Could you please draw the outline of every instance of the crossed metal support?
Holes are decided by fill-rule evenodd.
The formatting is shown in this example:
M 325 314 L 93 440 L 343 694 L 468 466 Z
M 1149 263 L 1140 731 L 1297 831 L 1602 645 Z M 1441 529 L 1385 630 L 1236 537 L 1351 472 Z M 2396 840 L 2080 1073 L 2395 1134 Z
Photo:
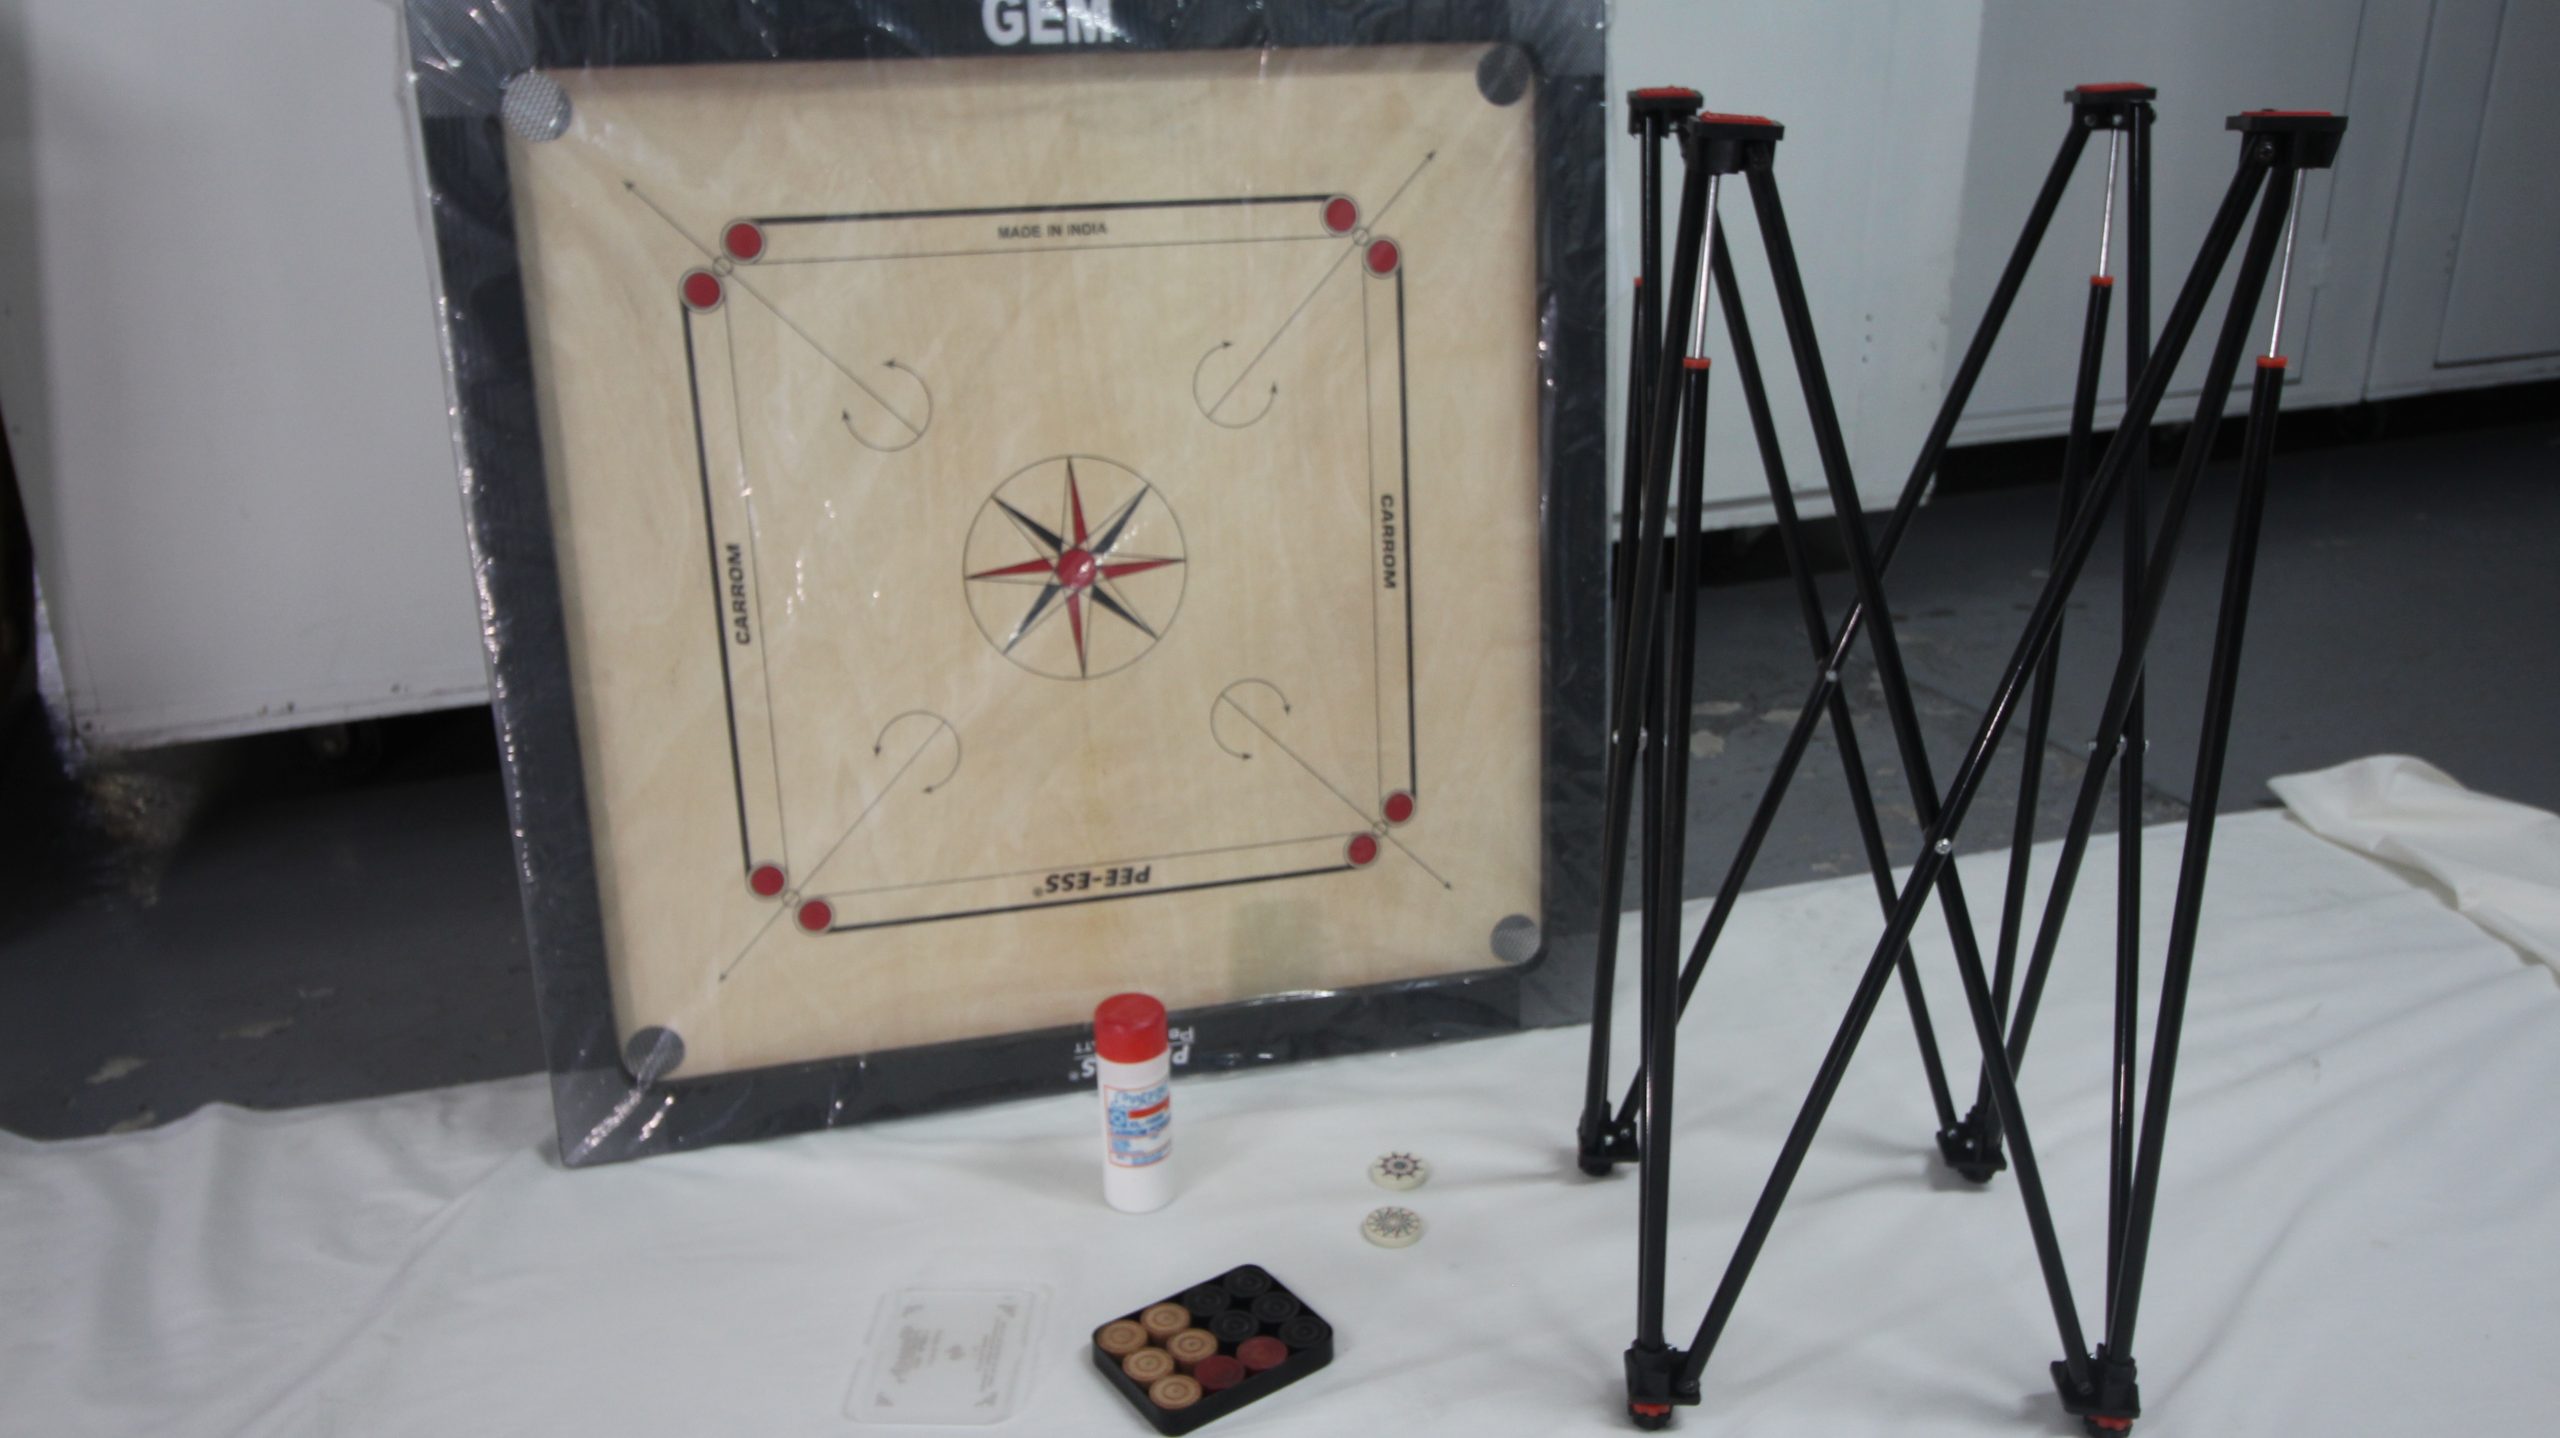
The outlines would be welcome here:
M 1783 128 L 1762 117 L 1705 113 L 1695 92 L 1655 88 L 1630 95 L 1631 128 L 1640 143 L 1643 220 L 1622 515 L 1627 580 L 1619 595 L 1604 872 L 1613 909 L 1631 846 L 1639 864 L 1640 1066 L 1623 1100 L 1611 1104 L 1609 1011 L 1617 925 L 1606 921 L 1577 1155 L 1588 1174 L 1639 1164 L 1638 1333 L 1625 1358 L 1631 1417 L 1651 1429 L 1699 1398 L 1702 1375 L 1887 984 L 1898 977 L 1914 1022 L 1947 1165 L 1977 1182 L 2013 1170 L 2064 1354 L 2051 1368 L 2061 1403 L 2095 1434 L 2124 1433 L 2140 1411 L 2133 1342 L 2285 364 L 2277 345 L 2302 173 L 2332 164 L 2346 120 L 2326 113 L 2257 111 L 2230 118 L 2241 139 L 2240 163 L 2153 349 L 2149 327 L 2150 88 L 2093 84 L 2067 92 L 2072 123 L 1882 533 L 1868 532 L 1773 171 Z M 2140 869 L 2131 841 L 2120 845 L 2105 1305 L 2095 1347 L 2083 1327 L 2015 1081 L 2110 768 L 2118 774 L 2123 833 L 2139 829 L 2144 663 L 2190 507 L 2271 270 L 2278 271 L 2276 317 L 2252 392 L 2238 503 L 2199 734 L 2199 760 L 2166 950 L 2147 1089 L 2136 1104 Z M 1678 1027 L 1805 750 L 1825 720 L 1837 739 L 1885 925 L 1701 1323 L 1686 1348 L 1668 1343 L 1663 1318 Z M 2050 571 L 1977 731 L 1943 789 L 1930 766 L 1882 581 L 2091 135 L 2110 139 L 2098 267 L 2089 284 Z M 1707 303 L 1716 292 L 1817 668 L 1805 704 L 1685 964 L 1678 943 L 1708 388 Z M 2103 529 L 2119 514 L 2127 570 L 2117 659 L 2054 879 L 2019 978 L 2028 891 L 2025 862 L 2050 724 L 2064 611 Z M 1835 631 L 1822 609 L 1732 262 L 1717 233 L 1723 181 L 1738 175 L 1747 188 L 1856 595 Z M 2023 699 L 2026 767 L 1989 966 L 1953 860 L 1957 835 Z M 1863 633 L 1924 839 L 1907 877 L 1896 883 L 1840 679 Z M 2257 215 L 2155 533 L 2147 521 L 2148 430 L 2253 208 Z M 1909 946 L 1912 931 L 1933 903 L 1946 923 L 1981 1066 L 1972 1110 L 1958 1117 Z M 2126 176 L 2128 398 L 2124 420 L 2095 462 L 2094 410 L 2115 280 L 2109 265 L 2119 164 Z M 1657 308 L 1663 141 L 1676 141 L 1683 164 L 1667 306 Z

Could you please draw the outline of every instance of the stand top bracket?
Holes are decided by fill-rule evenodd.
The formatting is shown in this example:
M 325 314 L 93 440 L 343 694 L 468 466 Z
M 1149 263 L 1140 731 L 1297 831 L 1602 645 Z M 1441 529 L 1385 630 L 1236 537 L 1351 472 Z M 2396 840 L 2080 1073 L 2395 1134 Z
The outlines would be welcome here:
M 1634 89 L 1628 92 L 1629 130 L 1631 134 L 1644 134 L 1648 124 L 1666 127 L 1700 113 L 1704 101 L 1698 91 L 1684 87 L 1664 86 Z
M 1688 163 L 1701 168 L 1703 173 L 1718 175 L 1736 173 L 1755 163 L 1764 167 L 1773 159 L 1775 143 L 1784 137 L 1784 126 L 1764 116 L 1703 112 L 1683 124 L 1682 131 Z
M 2064 97 L 2081 123 L 2096 129 L 2128 129 L 2137 112 L 2148 113 L 2150 104 L 2159 95 L 2156 87 L 2136 82 L 2085 83 L 2066 91 Z
M 2324 169 L 2333 166 L 2347 123 L 2347 117 L 2327 111 L 2291 111 L 2267 109 L 2242 112 L 2227 119 L 2226 128 L 2249 136 L 2262 137 L 2291 149 L 2287 161 L 2297 169 Z

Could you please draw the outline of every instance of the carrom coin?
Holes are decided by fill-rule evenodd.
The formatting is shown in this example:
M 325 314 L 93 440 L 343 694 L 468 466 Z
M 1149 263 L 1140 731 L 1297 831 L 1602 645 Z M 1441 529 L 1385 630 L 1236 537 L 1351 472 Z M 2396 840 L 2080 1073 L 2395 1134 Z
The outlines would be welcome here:
M 1368 1241 L 1381 1247 L 1400 1248 L 1411 1246 L 1422 1237 L 1425 1227 L 1422 1217 L 1414 1210 L 1398 1206 L 1385 1206 L 1374 1210 L 1364 1219 L 1361 1232 Z
M 1148 1394 L 1150 1401 L 1158 1408 L 1170 1411 L 1185 1409 L 1200 1401 L 1204 1387 L 1194 1377 L 1176 1374 L 1158 1380 L 1149 1385 Z
M 1178 1368 L 1188 1371 L 1204 1358 L 1215 1356 L 1219 1348 L 1219 1340 L 1208 1330 L 1197 1328 L 1187 1328 L 1164 1340 L 1164 1348 L 1174 1359 Z
M 1194 1368 L 1190 1376 L 1207 1392 L 1214 1393 L 1236 1386 L 1248 1376 L 1249 1371 L 1246 1365 L 1237 1358 L 1223 1355 L 1213 1355 L 1201 1360 Z
M 1405 1191 L 1421 1187 L 1430 1177 L 1430 1168 L 1427 1162 L 1410 1153 L 1396 1152 L 1383 1155 L 1374 1161 L 1369 1169 L 1369 1177 L 1378 1186 L 1392 1190 Z
M 1188 1290 L 1180 1300 L 1196 1321 L 1204 1323 L 1211 1317 L 1232 1307 L 1232 1300 L 1226 1289 L 1215 1283 L 1206 1283 Z
M 1176 1373 L 1176 1364 L 1171 1354 L 1162 1348 L 1146 1347 L 1129 1354 L 1122 1362 L 1122 1371 L 1129 1378 L 1143 1385 L 1152 1384 Z

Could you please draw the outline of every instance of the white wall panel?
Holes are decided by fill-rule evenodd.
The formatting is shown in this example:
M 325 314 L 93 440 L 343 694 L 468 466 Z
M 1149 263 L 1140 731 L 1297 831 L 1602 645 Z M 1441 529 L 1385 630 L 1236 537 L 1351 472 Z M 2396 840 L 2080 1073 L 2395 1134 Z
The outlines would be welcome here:
M 486 693 L 402 116 L 391 8 L 345 0 L 10 0 L 0 6 L 0 310 L 0 401 L 27 502 L 69 711 L 82 738 L 100 744 L 142 743 L 474 701 Z
M 2224 119 L 2249 108 L 2343 110 L 2351 121 L 2336 171 L 2308 175 L 2285 330 L 2291 406 L 2346 403 L 2361 398 L 2429 6 L 2427 0 L 2159 0 L 2132 6 L 2106 0 L 1989 0 L 1983 24 L 1952 306 L 1959 354 L 1982 310 L 2064 131 L 2063 91 L 2075 83 L 2131 79 L 2160 88 L 2154 169 L 2154 331 L 2165 316 L 2235 168 L 2239 145 Z M 2093 139 L 1976 392 L 1959 441 L 2058 433 L 2068 424 L 2069 391 L 2097 239 L 2106 147 Z M 2189 416 L 2237 264 L 2235 253 L 2183 363 L 2161 417 Z M 2123 389 L 2120 289 L 2101 392 L 2101 425 L 2121 417 Z M 2262 344 L 2273 285 L 2255 330 Z M 2125 262 L 2119 225 L 2115 265 Z
M 2549 159 L 2560 140 L 2560 8 L 2544 0 L 2439 0 L 2424 50 L 2425 60 L 2368 389 L 2376 397 L 2560 375 L 2560 197 L 2552 185 Z
M 1869 507 L 1889 503 L 1939 401 L 1947 341 L 1946 278 L 1953 264 L 1982 5 L 1976 0 L 1827 0 L 1777 5 L 1730 0 L 1620 0 L 1611 37 L 1612 423 L 1622 416 L 1629 291 L 1637 257 L 1634 141 L 1624 138 L 1623 91 L 1653 84 L 1700 89 L 1712 110 L 1766 115 L 1786 125 L 1775 168 L 1860 491 Z M 1721 206 L 1788 456 L 1791 483 L 1814 512 L 1829 509 L 1747 194 L 1733 183 Z M 1757 523 L 1770 513 L 1738 381 L 1720 364 L 1711 385 L 1707 482 L 1711 524 Z M 1678 161 L 1666 147 L 1666 213 L 1676 205 Z M 1727 354 L 1720 317 L 1710 327 L 1710 357 Z

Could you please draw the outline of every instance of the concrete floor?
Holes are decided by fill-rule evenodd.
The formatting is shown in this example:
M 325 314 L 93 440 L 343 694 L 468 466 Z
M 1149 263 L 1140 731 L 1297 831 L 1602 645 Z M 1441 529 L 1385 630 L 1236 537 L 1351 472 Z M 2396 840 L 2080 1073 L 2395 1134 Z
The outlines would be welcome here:
M 41 713 L 22 711 L 0 749 L 0 1127 L 55 1138 L 165 1122 L 214 1099 L 267 1108 L 307 1104 L 527 1072 L 541 1067 L 503 799 L 483 711 L 399 721 L 358 735 L 384 752 L 324 757 L 301 735 L 168 751 L 68 775 Z M 2477 788 L 2560 808 L 2560 765 L 2551 716 L 2560 704 L 2560 576 L 2547 537 L 2560 531 L 2560 424 L 2540 423 L 2285 453 L 2270 504 L 2223 809 L 2267 804 L 2267 778 L 2378 751 L 2415 752 Z M 1942 781 L 1971 734 L 2036 588 L 2054 520 L 2049 486 L 1948 497 L 1922 515 L 1888 579 L 1924 732 Z M 1811 660 L 1787 580 L 1724 584 L 1703 592 L 1688 893 L 1711 892 L 1812 678 Z M 2232 486 L 2229 466 L 2211 472 L 2153 653 L 2150 821 L 2183 815 Z M 2076 610 L 2037 836 L 2058 834 L 2111 656 L 2117 572 L 2104 544 Z M 1752 878 L 1759 887 L 1859 869 L 1836 752 L 1826 735 L 1810 754 Z M 1896 857 L 1907 858 L 1916 831 L 1902 767 L 1864 661 L 1846 680 Z M 2019 770 L 2014 736 L 1979 801 L 1965 847 L 2005 847 Z M 1836 573 L 1823 580 L 1835 618 L 1848 588 Z

